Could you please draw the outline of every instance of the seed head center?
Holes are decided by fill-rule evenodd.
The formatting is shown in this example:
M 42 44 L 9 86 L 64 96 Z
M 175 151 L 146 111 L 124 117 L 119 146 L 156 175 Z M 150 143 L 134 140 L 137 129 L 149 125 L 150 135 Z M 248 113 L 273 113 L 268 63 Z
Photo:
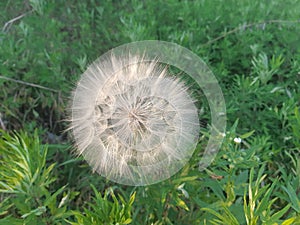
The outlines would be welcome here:
M 137 109 L 133 109 L 128 112 L 128 121 L 129 125 L 133 131 L 144 132 L 146 129 L 146 125 L 145 127 L 146 120 L 145 116 L 143 116 Z

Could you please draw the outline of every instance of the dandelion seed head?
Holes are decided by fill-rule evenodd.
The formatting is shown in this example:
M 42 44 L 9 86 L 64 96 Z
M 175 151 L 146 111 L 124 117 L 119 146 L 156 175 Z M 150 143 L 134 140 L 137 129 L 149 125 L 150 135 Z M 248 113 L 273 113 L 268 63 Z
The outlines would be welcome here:
M 90 164 L 94 171 L 107 178 L 120 183 L 132 185 L 144 185 L 154 183 L 169 177 L 179 170 L 191 156 L 198 138 L 199 128 L 199 122 L 197 110 L 194 104 L 194 100 L 190 96 L 184 83 L 170 75 L 166 67 L 162 65 L 155 59 L 148 59 L 140 55 L 132 55 L 128 52 L 127 57 L 119 57 L 112 54 L 104 59 L 99 60 L 90 65 L 83 75 L 77 86 L 73 96 L 71 128 L 76 142 L 78 154 L 83 155 L 86 161 Z
M 87 68 L 74 90 L 70 116 L 71 120 L 69 129 L 72 130 L 78 155 L 82 155 L 94 171 L 107 178 L 118 183 L 137 186 L 153 184 L 166 179 L 178 172 L 189 160 L 199 140 L 199 123 L 198 114 L 194 99 L 189 96 L 190 90 L 187 86 L 169 72 L 167 65 L 173 66 L 192 78 L 205 95 L 211 112 L 210 136 L 199 163 L 199 170 L 201 171 L 212 163 L 219 149 L 224 138 L 220 133 L 224 133 L 226 129 L 226 110 L 224 98 L 219 85 L 213 74 L 201 59 L 190 51 L 174 43 L 159 41 L 142 41 L 123 45 L 113 49 L 103 55 Z

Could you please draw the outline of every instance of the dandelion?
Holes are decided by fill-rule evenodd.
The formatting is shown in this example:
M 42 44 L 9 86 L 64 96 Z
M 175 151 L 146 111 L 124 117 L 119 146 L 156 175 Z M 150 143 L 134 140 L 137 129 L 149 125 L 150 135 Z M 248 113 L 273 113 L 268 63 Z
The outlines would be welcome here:
M 116 182 L 129 185 L 143 185 L 155 183 L 169 177 L 179 170 L 186 163 L 193 153 L 193 146 L 197 142 L 199 130 L 198 114 L 194 102 L 188 93 L 188 89 L 182 82 L 170 75 L 166 67 L 162 65 L 155 59 L 150 59 L 143 55 L 126 52 L 119 56 L 112 54 L 107 55 L 94 62 L 84 73 L 75 90 L 73 96 L 71 126 L 76 144 L 77 153 L 83 156 L 93 169 L 101 175 Z

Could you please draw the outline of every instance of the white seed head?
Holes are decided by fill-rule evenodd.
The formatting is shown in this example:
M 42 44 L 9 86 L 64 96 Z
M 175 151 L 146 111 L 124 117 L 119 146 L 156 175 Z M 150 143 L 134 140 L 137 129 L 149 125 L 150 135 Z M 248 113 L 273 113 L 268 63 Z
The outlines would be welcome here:
M 157 60 L 138 55 L 133 55 L 126 53 L 122 57 L 111 54 L 94 62 L 84 73 L 75 90 L 73 98 L 71 127 L 76 142 L 78 154 L 83 155 L 85 159 L 95 171 L 109 179 L 126 185 L 145 185 L 155 183 L 168 178 L 179 170 L 190 158 L 197 142 L 199 130 L 199 122 L 197 110 L 194 104 L 194 100 L 190 97 L 184 84 L 170 75 L 166 67 L 159 64 Z

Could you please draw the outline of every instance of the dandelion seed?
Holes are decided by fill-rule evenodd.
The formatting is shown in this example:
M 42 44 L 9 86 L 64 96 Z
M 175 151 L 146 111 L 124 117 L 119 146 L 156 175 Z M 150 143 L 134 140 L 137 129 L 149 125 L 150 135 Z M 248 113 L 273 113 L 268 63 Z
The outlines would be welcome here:
M 78 154 L 83 155 L 86 161 L 90 164 L 94 171 L 107 178 L 120 183 L 132 185 L 142 185 L 154 183 L 171 176 L 183 166 L 191 156 L 193 152 L 193 147 L 198 138 L 199 128 L 199 122 L 197 110 L 194 104 L 194 100 L 189 96 L 186 86 L 178 80 L 170 76 L 166 68 L 158 63 L 156 59 L 148 59 L 144 56 L 131 54 L 128 52 L 120 56 L 111 55 L 95 62 L 86 70 L 78 84 L 74 93 L 72 105 L 72 117 L 71 126 L 77 146 Z

